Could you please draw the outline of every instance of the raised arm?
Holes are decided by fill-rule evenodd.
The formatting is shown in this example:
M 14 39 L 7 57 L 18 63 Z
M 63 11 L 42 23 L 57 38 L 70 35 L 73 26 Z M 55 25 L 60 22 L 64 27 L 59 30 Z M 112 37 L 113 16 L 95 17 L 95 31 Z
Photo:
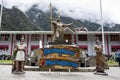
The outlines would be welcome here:
M 68 24 L 63 24 L 64 28 L 65 27 L 69 26 L 73 24 L 73 22 Z

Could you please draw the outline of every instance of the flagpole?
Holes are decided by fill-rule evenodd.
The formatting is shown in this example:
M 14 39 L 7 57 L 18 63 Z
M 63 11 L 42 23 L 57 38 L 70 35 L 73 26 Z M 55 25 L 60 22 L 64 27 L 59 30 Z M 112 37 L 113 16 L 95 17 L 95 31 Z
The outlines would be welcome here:
M 3 5 L 3 0 L 2 0 L 1 5 L 0 17 L 0 32 L 2 30 L 1 25 L 2 17 Z
M 102 0 L 100 0 L 100 11 L 101 21 L 102 33 L 102 40 L 103 50 L 103 54 L 105 54 L 105 46 L 104 35 L 104 31 L 103 20 L 102 7 Z

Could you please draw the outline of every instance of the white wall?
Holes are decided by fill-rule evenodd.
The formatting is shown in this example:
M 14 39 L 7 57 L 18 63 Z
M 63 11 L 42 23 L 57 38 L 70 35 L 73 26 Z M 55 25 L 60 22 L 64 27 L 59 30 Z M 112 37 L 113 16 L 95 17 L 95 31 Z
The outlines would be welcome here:
M 87 41 L 78 41 L 78 37 L 76 34 L 76 41 L 77 45 L 88 45 L 88 54 L 91 56 L 95 56 L 94 48 L 95 42 L 95 34 L 90 34 L 92 35 L 87 35 Z M 109 51 L 111 56 L 112 52 L 111 51 L 111 47 L 112 45 L 116 45 L 120 46 L 120 41 L 110 41 L 110 35 L 108 35 L 108 43 L 109 41 L 108 45 Z M 31 34 L 29 34 L 29 38 L 28 49 L 28 55 L 30 53 L 31 49 L 31 45 L 39 45 L 39 41 L 31 41 Z M 0 41 L 0 45 L 9 45 L 9 50 L 8 48 L 9 55 L 11 51 L 10 52 L 11 48 L 12 36 L 12 34 L 10 34 L 10 40 L 8 41 Z M 107 42 L 106 37 L 105 35 L 105 48 L 106 52 L 105 50 L 106 54 L 108 54 L 107 49 L 107 44 L 106 40 Z M 47 42 L 47 34 L 44 34 L 44 46 Z M 26 36 L 25 41 L 27 45 L 27 34 L 26 33 L 25 38 Z M 74 41 L 74 34 L 72 34 L 72 41 Z M 43 34 L 39 34 L 41 35 L 41 40 L 43 40 Z M 14 33 L 14 40 L 16 40 L 16 36 Z M 14 49 L 14 44 L 15 44 L 13 41 L 13 48 L 11 49 Z M 17 40 L 16 43 L 18 42 Z M 102 42 L 101 43 L 102 45 Z
M 29 41 L 28 45 L 29 43 L 28 50 L 28 54 L 30 54 L 31 50 L 31 46 L 34 45 L 39 45 L 39 41 L 41 40 L 42 42 L 42 34 L 40 34 L 40 40 L 38 41 L 31 41 L 31 35 L 29 35 Z
M 95 40 L 95 36 L 93 35 L 89 35 L 87 36 L 88 40 L 88 55 L 93 56 L 97 55 L 96 54 L 94 51 Z
M 12 35 L 10 35 L 10 39 L 7 41 L 0 41 L 0 45 L 8 45 L 7 55 L 10 55 L 11 45 Z

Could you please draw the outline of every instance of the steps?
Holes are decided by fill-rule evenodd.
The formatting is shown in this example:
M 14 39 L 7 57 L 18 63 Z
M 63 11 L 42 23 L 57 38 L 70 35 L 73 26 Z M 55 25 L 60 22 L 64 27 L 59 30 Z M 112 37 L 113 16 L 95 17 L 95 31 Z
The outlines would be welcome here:
M 59 72 L 57 71 L 64 72 L 94 72 L 95 71 L 95 67 L 78 67 L 80 68 L 72 69 L 51 69 L 51 72 Z M 40 71 L 39 66 L 25 66 L 25 71 Z M 45 69 L 47 70 L 43 70 L 45 71 L 49 71 L 49 69 Z

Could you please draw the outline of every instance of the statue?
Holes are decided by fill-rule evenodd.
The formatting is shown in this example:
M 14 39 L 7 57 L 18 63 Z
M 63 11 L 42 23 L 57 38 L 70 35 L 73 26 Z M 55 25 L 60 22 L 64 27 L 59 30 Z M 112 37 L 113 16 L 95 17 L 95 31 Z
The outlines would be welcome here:
M 52 42 L 56 42 L 54 41 L 64 39 L 64 35 L 63 34 L 64 28 L 69 26 L 73 24 L 73 22 L 68 24 L 61 23 L 60 20 L 60 13 L 58 13 L 56 20 L 53 20 L 52 17 L 52 12 L 50 17 L 51 27 L 52 32 L 53 30 Z M 50 6 L 51 8 L 51 3 Z M 52 11 L 52 10 L 51 9 L 51 11 Z
M 100 42 L 98 38 L 96 41 L 96 45 L 95 45 L 94 49 L 96 53 L 96 73 L 100 73 L 105 74 L 104 69 L 105 63 L 103 53 L 103 49 L 101 44 L 100 46 Z
M 14 65 L 14 71 L 12 72 L 17 73 L 24 73 L 24 69 L 25 57 L 25 53 L 27 49 L 27 46 L 24 42 L 24 38 L 23 35 L 20 39 L 20 41 L 16 46 L 17 51 Z
M 53 36 L 53 42 L 58 38 L 59 40 L 59 38 L 63 39 L 64 35 L 63 34 L 64 28 L 69 26 L 73 24 L 74 23 L 65 24 L 61 23 L 60 20 L 60 15 L 58 15 L 56 21 L 52 21 L 51 19 L 51 21 L 53 28 L 53 33 L 54 31 Z

